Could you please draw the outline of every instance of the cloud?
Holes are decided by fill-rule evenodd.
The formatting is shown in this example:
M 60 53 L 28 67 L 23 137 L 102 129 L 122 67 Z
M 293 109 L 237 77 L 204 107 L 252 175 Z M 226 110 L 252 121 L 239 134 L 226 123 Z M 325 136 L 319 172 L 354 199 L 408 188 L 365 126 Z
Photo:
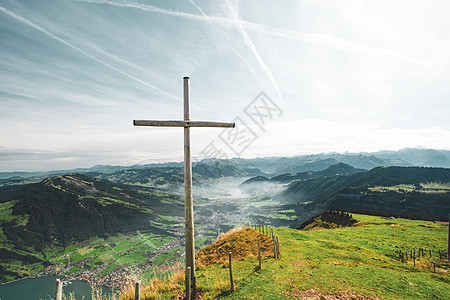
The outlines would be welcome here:
M 164 91 L 153 85 L 130 74 L 119 69 L 109 64 L 98 58 L 93 56 L 76 46 L 70 43 L 54 34 L 50 32 L 38 25 L 16 14 L 3 7 L 0 6 L 0 11 L 16 20 L 21 22 L 45 34 L 51 38 L 58 41 L 75 50 L 84 55 L 105 66 L 110 69 L 119 73 L 127 77 L 145 85 L 155 90 L 164 95 L 176 100 L 181 101 L 179 98 L 169 93 Z
M 268 124 L 266 132 L 260 135 L 258 140 L 248 148 L 244 154 L 245 157 L 266 156 L 267 152 L 275 156 L 289 156 L 314 153 L 335 152 L 373 152 L 381 149 L 392 150 L 398 150 L 404 148 L 413 148 L 422 146 L 426 148 L 450 149 L 450 130 L 435 126 L 430 126 L 415 130 L 402 128 L 386 128 L 377 123 L 365 124 L 337 121 L 331 121 L 318 119 L 306 119 L 297 121 L 272 123 Z M 279 145 L 290 145 L 281 147 Z
M 234 18 L 229 18 L 213 16 L 199 15 L 184 12 L 168 10 L 151 5 L 132 2 L 119 2 L 104 0 L 82 0 L 78 2 L 97 4 L 104 4 L 117 7 L 132 8 L 155 13 L 192 20 L 218 24 L 224 27 L 250 30 L 272 36 L 309 43 L 321 43 L 332 47 L 341 50 L 357 54 L 381 55 L 410 62 L 415 64 L 426 65 L 428 63 L 421 60 L 393 50 L 370 46 L 350 41 L 328 34 L 317 34 L 307 33 L 296 30 L 291 30 L 267 26 L 260 24 L 239 19 L 234 16 Z
M 275 89 L 277 95 L 278 101 L 282 101 L 281 93 L 277 83 L 270 69 L 265 63 L 261 57 L 254 44 L 251 40 L 247 33 L 244 29 L 238 15 L 238 13 L 231 5 L 227 0 L 226 2 L 228 7 L 234 19 L 243 38 L 245 43 L 254 55 L 260 66 L 263 70 L 269 79 Z

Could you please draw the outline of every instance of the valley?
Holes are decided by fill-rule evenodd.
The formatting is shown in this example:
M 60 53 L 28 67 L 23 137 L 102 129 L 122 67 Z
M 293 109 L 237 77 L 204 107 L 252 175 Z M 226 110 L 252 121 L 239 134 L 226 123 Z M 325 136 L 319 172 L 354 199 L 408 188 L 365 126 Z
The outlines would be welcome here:
M 35 174 L 29 178 L 2 179 L 0 190 L 0 224 L 1 258 L 0 279 L 2 283 L 24 278 L 52 275 L 59 275 L 71 280 L 82 280 L 98 286 L 104 286 L 117 289 L 138 278 L 146 282 L 154 278 L 166 278 L 184 266 L 184 211 L 182 169 L 177 164 L 117 168 L 112 171 L 86 170 L 85 174 L 71 173 L 42 178 Z M 450 169 L 432 167 L 378 166 L 369 170 L 359 167 L 382 160 L 362 156 L 344 157 L 351 165 L 330 158 L 309 156 L 301 159 L 207 160 L 195 164 L 194 169 L 194 210 L 196 251 L 214 242 L 220 234 L 236 227 L 262 224 L 278 227 L 298 228 L 302 223 L 330 209 L 342 209 L 346 211 L 427 220 L 445 220 L 450 210 Z M 277 169 L 299 171 L 292 173 L 278 173 Z

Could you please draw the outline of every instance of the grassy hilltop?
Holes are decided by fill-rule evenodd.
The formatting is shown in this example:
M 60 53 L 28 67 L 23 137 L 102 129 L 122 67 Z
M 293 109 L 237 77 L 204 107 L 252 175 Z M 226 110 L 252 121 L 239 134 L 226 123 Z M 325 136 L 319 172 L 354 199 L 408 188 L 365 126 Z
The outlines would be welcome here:
M 352 215 L 358 222 L 351 227 L 331 229 L 322 229 L 312 226 L 313 230 L 307 231 L 283 228 L 273 229 L 280 241 L 281 259 L 275 260 L 270 249 L 271 241 L 249 227 L 227 233 L 215 243 L 200 250 L 197 256 L 197 284 L 203 299 L 225 298 L 234 299 L 450 299 L 450 268 L 447 260 L 439 258 L 438 251 L 446 250 L 448 229 L 447 224 L 436 224 L 431 222 L 384 218 L 364 215 Z M 179 297 L 184 289 L 184 274 L 179 274 L 166 281 L 155 280 L 143 287 L 143 299 L 171 299 Z M 228 262 L 225 258 L 229 250 L 238 258 L 233 261 L 235 292 L 230 294 Z M 261 237 L 265 248 L 261 270 L 257 270 L 258 262 L 255 245 L 257 237 Z M 414 248 L 416 252 L 416 263 L 410 258 L 404 263 L 400 261 L 398 251 L 409 252 Z M 132 299 L 132 290 L 121 294 L 121 299 Z M 423 256 L 419 257 L 419 248 L 425 249 Z

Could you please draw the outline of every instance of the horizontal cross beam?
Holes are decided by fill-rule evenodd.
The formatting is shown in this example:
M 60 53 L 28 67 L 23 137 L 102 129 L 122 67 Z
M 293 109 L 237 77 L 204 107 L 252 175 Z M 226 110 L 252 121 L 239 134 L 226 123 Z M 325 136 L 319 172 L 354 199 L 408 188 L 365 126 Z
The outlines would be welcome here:
M 205 121 L 186 121 L 168 120 L 164 121 L 158 120 L 133 120 L 133 126 L 153 126 L 176 127 L 215 127 L 234 128 L 236 123 L 217 122 Z

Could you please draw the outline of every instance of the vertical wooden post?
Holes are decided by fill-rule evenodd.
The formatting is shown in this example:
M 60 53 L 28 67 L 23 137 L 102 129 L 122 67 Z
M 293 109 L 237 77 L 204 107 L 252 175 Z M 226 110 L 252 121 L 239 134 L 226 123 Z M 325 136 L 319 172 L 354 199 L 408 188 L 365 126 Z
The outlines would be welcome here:
M 231 252 L 229 252 L 229 264 L 230 278 L 231 288 L 231 292 L 234 292 L 234 283 L 233 279 L 232 264 Z
M 434 269 L 434 273 L 436 273 L 436 266 L 434 262 L 433 263 Z
M 275 259 L 277 259 L 276 244 L 275 238 L 274 237 L 272 238 L 273 242 L 274 256 Z
M 186 300 L 191 300 L 191 269 L 192 268 L 188 267 L 186 269 Z
M 279 241 L 277 236 L 275 236 L 277 245 L 277 255 L 279 259 L 280 257 L 280 252 L 279 245 Z
M 448 231 L 448 246 L 447 257 L 450 261 L 450 215 L 449 213 L 448 220 L 449 221 L 448 224 L 449 225 L 448 228 L 449 226 Z
M 140 291 L 141 281 L 137 281 L 135 284 L 135 295 L 134 299 L 136 300 L 140 300 L 141 291 L 140 293 Z
M 62 283 L 60 279 L 58 278 L 57 280 L 56 278 L 55 295 L 55 300 L 62 300 Z
M 259 237 L 258 239 L 258 253 L 259 265 L 259 269 L 262 269 L 261 254 L 260 239 Z
M 193 202 L 192 191 L 192 169 L 190 147 L 190 127 L 184 127 L 184 164 L 185 196 L 185 236 L 186 266 L 191 268 L 192 294 L 195 298 L 196 287 L 195 276 L 195 265 L 194 230 Z M 189 102 L 189 77 L 183 77 L 184 85 L 184 121 L 190 121 Z

